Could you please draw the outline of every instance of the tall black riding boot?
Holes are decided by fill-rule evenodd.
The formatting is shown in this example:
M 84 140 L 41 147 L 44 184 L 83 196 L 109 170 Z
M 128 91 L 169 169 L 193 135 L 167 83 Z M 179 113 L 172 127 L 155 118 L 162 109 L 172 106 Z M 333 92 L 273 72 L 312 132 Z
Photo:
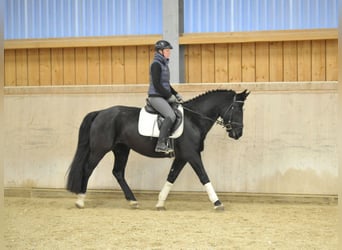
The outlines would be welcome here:
M 166 118 L 165 118 L 162 124 L 160 129 L 160 133 L 157 144 L 155 150 L 156 152 L 160 152 L 169 153 L 173 152 L 173 149 L 168 147 L 167 143 L 171 128 L 173 124 L 172 120 L 168 117 Z

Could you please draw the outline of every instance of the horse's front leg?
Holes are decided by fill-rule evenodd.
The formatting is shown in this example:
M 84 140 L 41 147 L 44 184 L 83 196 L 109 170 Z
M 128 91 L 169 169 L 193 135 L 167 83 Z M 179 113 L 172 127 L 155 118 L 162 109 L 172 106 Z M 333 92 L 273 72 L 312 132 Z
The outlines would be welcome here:
M 165 202 L 172 187 L 179 174 L 183 168 L 185 166 L 186 162 L 185 160 L 179 159 L 176 158 L 173 162 L 167 178 L 167 180 L 159 194 L 158 199 L 157 205 L 156 206 L 157 210 L 165 210 Z
M 129 154 L 130 149 L 126 146 L 122 144 L 123 145 L 116 145 L 113 151 L 115 158 L 114 166 L 112 172 L 114 176 L 117 180 L 121 188 L 124 193 L 126 199 L 129 203 L 130 208 L 139 208 L 139 205 L 132 191 L 127 183 L 125 179 L 125 170 Z
M 200 156 L 199 153 L 197 157 L 193 157 L 189 162 L 192 167 L 200 180 L 200 182 L 204 185 L 205 189 L 206 190 L 209 197 L 209 200 L 213 203 L 214 207 L 214 209 L 220 211 L 220 210 L 224 210 L 224 206 L 223 205 L 219 199 L 213 187 L 205 170 Z
M 224 206 L 219 199 L 210 181 L 208 183 L 204 184 L 204 186 L 206 190 L 209 197 L 209 200 L 213 203 L 214 207 L 214 209 L 220 211 L 220 210 L 224 210 Z

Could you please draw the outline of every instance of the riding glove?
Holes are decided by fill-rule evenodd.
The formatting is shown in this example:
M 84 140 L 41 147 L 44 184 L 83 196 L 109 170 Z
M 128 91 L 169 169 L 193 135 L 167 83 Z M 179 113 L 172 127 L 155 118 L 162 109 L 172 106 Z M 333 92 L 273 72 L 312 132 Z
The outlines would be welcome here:
M 183 103 L 184 102 L 182 96 L 181 95 L 177 93 L 175 97 L 176 97 L 178 103 Z

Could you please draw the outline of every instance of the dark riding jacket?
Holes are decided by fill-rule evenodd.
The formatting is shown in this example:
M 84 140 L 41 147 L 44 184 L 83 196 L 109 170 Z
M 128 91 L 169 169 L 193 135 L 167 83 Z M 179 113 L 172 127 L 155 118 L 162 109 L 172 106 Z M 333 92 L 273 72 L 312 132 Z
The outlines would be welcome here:
M 170 98 L 172 94 L 173 95 L 176 95 L 177 93 L 172 87 L 170 84 L 170 76 L 169 65 L 168 67 L 169 60 L 166 58 L 161 54 L 157 52 L 156 51 L 154 58 L 154 59 L 150 67 L 150 83 L 148 92 L 148 96 L 151 97 L 155 96 L 162 97 L 166 99 Z

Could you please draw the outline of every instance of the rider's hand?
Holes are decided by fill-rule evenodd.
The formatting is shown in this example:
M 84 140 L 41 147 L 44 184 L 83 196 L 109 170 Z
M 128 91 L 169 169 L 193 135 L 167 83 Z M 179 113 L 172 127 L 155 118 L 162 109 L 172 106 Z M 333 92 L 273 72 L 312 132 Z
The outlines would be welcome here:
M 171 97 L 169 97 L 167 101 L 170 103 L 176 103 L 177 101 L 177 99 L 175 95 L 171 95 Z
M 177 100 L 178 103 L 183 103 L 184 102 L 181 95 L 180 94 L 176 94 L 176 96 L 175 96 Z

